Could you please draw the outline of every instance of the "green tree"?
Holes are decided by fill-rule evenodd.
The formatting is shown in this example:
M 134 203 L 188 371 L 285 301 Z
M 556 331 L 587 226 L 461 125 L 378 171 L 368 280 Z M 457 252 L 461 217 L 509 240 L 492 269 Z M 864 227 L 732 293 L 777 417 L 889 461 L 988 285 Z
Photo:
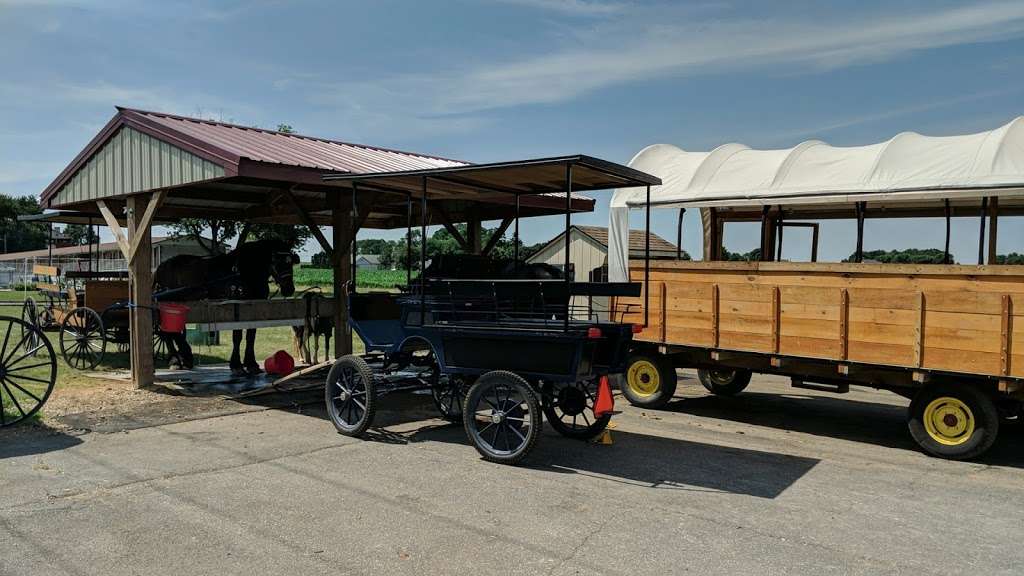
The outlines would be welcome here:
M 22 222 L 16 218 L 21 215 L 40 214 L 42 210 L 34 196 L 22 196 L 18 197 L 0 194 L 0 232 L 2 236 L 4 252 L 16 252 L 40 249 L 47 247 L 48 225 L 41 223 Z
M 331 268 L 331 264 L 330 259 L 326 253 L 321 251 L 312 256 L 311 260 L 311 264 L 313 268 Z
M 238 222 L 229 220 L 190 218 L 186 218 L 166 226 L 173 237 L 192 237 L 205 250 L 211 255 L 215 254 L 223 250 L 227 242 L 236 237 L 239 231 Z M 209 231 L 209 238 L 204 237 Z
M 996 263 L 1002 265 L 1024 265 L 1024 254 L 1013 252 L 1005 255 L 998 255 L 996 258 Z
M 760 261 L 761 257 L 761 252 L 760 248 L 756 248 L 750 251 L 745 253 L 731 252 L 723 247 L 722 250 L 722 260 L 733 261 Z M 689 256 L 688 253 L 684 259 L 688 260 Z
M 67 224 L 63 230 L 73 245 L 83 245 L 91 243 L 98 243 L 99 236 L 95 229 L 90 230 L 89 225 L 75 224 Z
M 863 261 L 873 261 L 881 263 L 933 264 L 942 264 L 945 260 L 945 251 L 933 248 L 926 249 L 910 248 L 899 250 L 875 250 L 862 252 Z M 853 262 L 857 259 L 855 253 L 842 261 L 846 262 Z M 951 260 L 950 263 L 956 263 Z

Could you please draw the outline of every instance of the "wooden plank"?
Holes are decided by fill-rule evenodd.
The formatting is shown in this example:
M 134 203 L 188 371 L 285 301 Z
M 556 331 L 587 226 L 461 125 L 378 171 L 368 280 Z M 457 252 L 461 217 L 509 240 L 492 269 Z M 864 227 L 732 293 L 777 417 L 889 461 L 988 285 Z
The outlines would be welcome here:
M 772 289 L 772 303 L 771 318 L 773 342 L 773 351 L 778 354 L 779 348 L 779 342 L 781 329 L 780 322 L 780 290 L 777 286 Z
M 97 311 L 101 312 L 108 307 L 120 301 L 125 301 L 130 298 L 129 285 L 129 281 L 89 281 L 85 282 L 84 299 L 84 305 Z
M 130 246 L 118 221 L 103 199 L 99 199 L 96 203 L 109 229 L 110 229 L 121 252 L 126 261 L 129 260 L 130 253 Z M 132 225 L 129 221 L 129 227 Z
M 907 326 L 880 324 L 852 321 L 848 322 L 849 330 L 849 340 L 864 343 L 894 345 L 902 345 L 911 348 L 916 347 L 918 327 L 913 325 Z
M 334 262 L 334 247 L 329 243 L 317 224 L 313 220 L 309 213 L 304 207 L 300 205 L 293 193 L 292 187 L 283 189 L 283 195 L 287 199 L 293 210 L 299 217 L 303 223 L 310 231 L 328 258 L 328 261 Z
M 33 275 L 42 276 L 51 276 L 55 277 L 60 275 L 60 271 L 58 267 L 45 265 L 35 264 L 32 270 Z
M 1002 300 L 1001 327 L 1000 366 L 1000 374 L 1005 376 L 1010 374 L 1011 360 L 1011 336 L 1013 331 L 1012 300 L 1009 295 L 1003 295 Z
M 996 375 L 1000 369 L 1001 360 L 999 353 L 972 352 L 968 354 L 953 348 L 930 348 L 925 348 L 925 356 L 923 366 L 928 369 L 967 373 Z
M 667 319 L 666 302 L 667 301 L 666 294 L 666 286 L 665 282 L 661 282 L 659 287 L 660 295 L 660 314 L 661 336 L 661 341 L 666 342 Z
M 834 301 L 832 305 L 807 304 L 785 301 L 785 293 L 783 293 L 783 302 L 781 306 L 781 315 L 784 320 L 790 318 L 825 320 L 836 322 L 840 321 L 841 309 Z M 832 290 L 833 294 L 833 302 L 835 299 L 835 290 Z
M 767 336 L 771 342 L 775 329 L 774 324 L 770 322 L 769 318 L 765 316 L 754 316 L 731 314 L 720 314 L 719 319 L 719 326 L 722 331 L 738 332 L 761 335 Z
M 770 353 L 773 346 L 772 336 L 769 334 L 754 334 L 743 332 L 736 332 L 728 330 L 723 326 L 718 335 L 719 340 L 717 348 L 744 351 L 752 351 Z
M 129 232 L 132 236 L 129 248 L 129 252 L 126 260 L 130 263 L 136 256 L 137 251 L 141 242 L 141 234 L 135 233 L 135 230 L 142 230 L 148 233 L 150 229 L 153 217 L 156 211 L 163 202 L 167 194 L 167 190 L 159 190 L 151 194 L 143 214 L 137 222 L 135 228 L 130 228 Z
M 795 318 L 782 317 L 777 323 L 778 327 L 774 332 L 780 336 L 807 337 L 829 340 L 834 342 L 836 331 L 836 322 L 830 320 Z
M 724 297 L 720 299 L 720 312 L 723 314 L 737 314 L 749 316 L 758 316 L 762 317 L 767 321 L 772 314 L 773 310 L 771 301 L 761 302 L 728 300 Z
M 800 357 L 833 359 L 839 355 L 839 343 L 832 338 L 821 338 L 790 336 L 783 334 L 780 338 L 780 349 L 779 353 L 788 356 L 795 356 Z
M 917 319 L 915 330 L 915 344 L 914 365 L 918 367 L 922 366 L 925 342 L 925 333 L 926 298 L 924 292 L 920 292 L 918 300 Z
M 718 348 L 720 343 L 720 296 L 718 284 L 712 286 L 712 320 L 713 338 L 712 345 L 714 348 Z
M 900 366 L 911 366 L 913 361 L 913 346 L 892 344 L 885 346 L 880 346 L 876 343 L 851 340 L 849 344 L 849 360 L 855 362 Z
M 60 293 L 64 291 L 58 284 L 50 283 L 36 283 L 35 285 L 37 290 L 44 292 Z
M 332 227 L 334 254 L 333 294 L 336 301 L 334 320 L 335 359 L 352 353 L 352 340 L 348 321 L 347 298 L 347 285 L 351 275 L 351 268 L 346 260 L 350 254 L 350 245 L 348 241 L 353 233 L 351 219 L 343 207 L 342 197 L 339 193 L 337 200 L 338 204 L 332 211 Z
M 848 289 L 841 289 L 839 323 L 839 358 L 842 360 L 847 360 L 849 351 L 849 294 Z

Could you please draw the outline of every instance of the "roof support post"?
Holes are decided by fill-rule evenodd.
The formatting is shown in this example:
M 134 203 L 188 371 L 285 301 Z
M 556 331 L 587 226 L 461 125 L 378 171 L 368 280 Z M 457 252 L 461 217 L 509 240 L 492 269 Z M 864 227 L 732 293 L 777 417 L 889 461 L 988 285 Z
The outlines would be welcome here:
M 571 202 L 573 171 L 573 167 L 572 163 L 567 163 L 565 174 L 565 222 L 564 263 L 563 274 L 567 287 L 570 286 L 573 279 L 570 274 L 571 260 Z M 569 326 L 572 297 L 567 289 L 566 308 L 563 327 L 564 331 L 568 331 Z
M 482 250 L 480 254 L 487 256 L 491 253 L 500 241 L 514 219 L 511 218 L 505 218 L 494 232 Z
M 686 208 L 680 208 L 678 213 L 677 230 L 677 241 L 676 260 L 682 260 L 682 248 L 683 220 L 686 212 Z
M 944 200 L 945 222 L 945 239 L 943 264 L 951 264 L 950 250 L 951 222 L 951 210 L 950 201 L 948 198 Z
M 978 256 L 977 265 L 983 265 L 985 261 L 985 241 L 986 223 L 988 203 L 988 197 L 983 197 L 981 204 L 979 237 Z
M 645 229 L 644 284 L 643 288 L 644 296 L 644 327 L 649 327 L 649 298 L 650 292 L 649 288 L 650 264 L 650 242 L 651 220 L 651 212 L 650 199 L 651 185 L 646 185 L 645 208 Z
M 152 311 L 152 257 L 151 224 L 153 212 L 163 197 L 160 191 L 147 198 L 143 195 L 128 196 L 127 201 L 127 225 L 132 247 L 126 257 L 128 261 L 131 306 L 129 315 L 131 343 L 130 347 L 132 383 L 138 388 L 150 387 L 154 381 L 153 334 Z
M 782 261 L 782 260 L 784 225 L 784 220 L 783 209 L 780 204 L 778 207 L 778 212 L 776 221 L 777 233 L 777 240 L 775 261 Z
M 766 205 L 762 207 L 761 224 L 760 261 L 770 261 L 770 255 L 774 253 L 773 240 L 774 223 L 770 217 L 771 205 Z
M 997 250 L 999 197 L 992 197 L 989 202 L 988 206 L 990 223 L 989 228 L 988 251 L 988 264 L 993 265 L 997 264 L 998 258 Z
M 421 225 L 420 268 L 420 325 L 423 326 L 426 322 L 426 308 L 425 304 L 426 298 L 426 283 L 425 276 L 427 245 L 427 204 L 428 180 L 426 176 L 422 176 L 421 210 Z
M 856 209 L 857 231 L 856 249 L 854 259 L 855 263 L 861 263 L 863 260 L 863 244 L 864 226 L 866 202 L 857 202 L 855 205 Z
M 407 223 L 406 246 L 406 257 L 405 262 L 407 281 L 406 287 L 411 288 L 412 254 L 412 219 L 413 211 L 412 194 L 410 193 L 407 197 Z
M 472 254 L 479 255 L 483 253 L 482 248 L 482 224 L 478 217 L 474 216 L 467 221 L 467 236 L 468 252 Z M 474 214 L 477 211 L 473 210 L 470 214 Z
M 343 194 L 338 193 L 334 199 L 331 213 L 332 219 L 332 235 L 334 249 L 331 253 L 331 260 L 333 271 L 333 292 L 335 300 L 334 328 L 335 348 L 335 357 L 338 358 L 352 353 L 352 341 L 348 319 L 348 285 L 351 269 L 346 264 L 348 240 L 351 234 L 351 218 L 346 217 L 346 213 Z
M 322 249 L 328 257 L 329 261 L 334 262 L 334 248 L 327 240 L 325 236 L 313 220 L 309 214 L 298 202 L 293 193 L 294 186 L 284 190 L 284 195 L 300 219 L 313 235 Z M 239 242 L 245 241 L 240 235 Z M 248 231 L 248 224 L 246 224 L 244 230 Z
M 103 199 L 95 201 L 107 225 L 110 229 L 121 252 L 127 262 L 130 255 L 130 248 L 120 224 Z
M 513 240 L 514 244 L 514 266 L 516 271 L 518 272 L 520 256 L 520 234 L 519 230 L 520 208 L 520 196 L 517 192 L 515 196 L 515 213 L 514 217 L 515 219 L 514 236 Z

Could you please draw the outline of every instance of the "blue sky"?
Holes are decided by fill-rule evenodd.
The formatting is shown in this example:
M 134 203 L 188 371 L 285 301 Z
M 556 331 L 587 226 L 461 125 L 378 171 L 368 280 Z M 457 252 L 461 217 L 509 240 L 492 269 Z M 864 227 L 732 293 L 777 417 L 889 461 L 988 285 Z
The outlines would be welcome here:
M 861 1 L 857 2 L 644 2 L 624 0 L 456 0 L 445 2 L 195 2 L 175 0 L 148 3 L 119 0 L 0 0 L 0 192 L 37 195 L 112 115 L 117 104 L 269 127 L 284 121 L 303 133 L 477 161 L 492 161 L 581 152 L 624 163 L 647 144 L 666 141 L 688 150 L 706 150 L 733 140 L 754 147 L 788 147 L 811 137 L 844 146 L 880 141 L 906 129 L 936 136 L 992 129 L 1024 113 L 1024 2 Z M 942 247 L 941 222 L 869 222 L 867 247 Z M 823 227 L 822 257 L 836 260 L 852 251 L 852 224 L 840 222 Z M 970 262 L 977 250 L 976 220 L 954 226 L 954 251 L 959 261 Z M 1015 219 L 1001 226 L 1000 252 L 1024 251 L 1024 227 Z M 524 240 L 537 243 L 551 236 L 555 223 L 537 220 L 523 223 Z M 757 230 L 736 228 L 725 235 L 730 250 L 755 247 Z M 578 217 L 577 222 L 606 225 L 607 193 L 594 214 Z M 673 216 L 663 211 L 656 216 L 655 230 L 672 239 Z M 696 221 L 687 221 L 686 249 L 699 250 Z M 793 241 L 792 258 L 807 246 Z

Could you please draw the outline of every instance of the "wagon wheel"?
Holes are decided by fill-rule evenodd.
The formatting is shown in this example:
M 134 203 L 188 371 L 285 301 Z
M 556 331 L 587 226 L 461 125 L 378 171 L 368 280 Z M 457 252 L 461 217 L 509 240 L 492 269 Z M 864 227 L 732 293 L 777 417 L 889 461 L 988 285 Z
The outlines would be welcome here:
M 56 378 L 56 361 L 52 346 L 40 329 L 20 319 L 11 317 L 0 317 L 0 333 L 4 334 L 0 350 L 0 427 L 11 425 L 34 415 L 47 400 L 53 389 Z M 26 349 L 25 342 L 30 340 L 35 341 L 37 346 Z
M 337 360 L 330 370 L 325 388 L 325 398 L 328 414 L 339 433 L 349 436 L 360 436 L 371 424 L 375 415 L 376 403 L 376 387 L 373 372 L 362 357 L 347 355 Z
M 25 340 L 23 346 L 26 351 L 35 350 L 39 342 L 39 335 L 41 332 L 39 322 L 39 313 L 35 301 L 31 297 L 27 297 L 24 302 L 22 309 L 21 319 L 23 323 L 19 325 L 20 337 Z
M 545 390 L 543 410 L 549 424 L 563 436 L 580 439 L 590 439 L 601 433 L 606 428 L 612 414 L 605 414 L 599 418 L 594 415 L 594 406 L 597 395 L 599 380 L 595 378 L 569 384 L 551 385 Z
M 93 369 L 102 361 L 106 346 L 105 332 L 101 318 L 93 309 L 85 307 L 79 307 L 70 311 L 61 324 L 60 344 L 63 357 L 68 365 L 79 370 Z
M 432 385 L 431 392 L 435 405 L 443 418 L 454 423 L 461 423 L 463 419 L 462 411 L 467 391 L 472 383 L 466 376 L 456 375 L 457 376 L 441 377 Z
M 168 360 L 168 347 L 165 339 L 158 330 L 154 330 L 153 341 L 153 349 L 154 359 L 158 362 L 163 362 Z
M 464 423 L 467 436 L 485 460 L 499 463 L 516 464 L 525 457 L 539 439 L 542 423 L 540 408 L 536 395 L 525 380 L 514 373 L 503 371 L 492 371 L 481 376 L 468 392 L 464 407 L 466 417 Z

